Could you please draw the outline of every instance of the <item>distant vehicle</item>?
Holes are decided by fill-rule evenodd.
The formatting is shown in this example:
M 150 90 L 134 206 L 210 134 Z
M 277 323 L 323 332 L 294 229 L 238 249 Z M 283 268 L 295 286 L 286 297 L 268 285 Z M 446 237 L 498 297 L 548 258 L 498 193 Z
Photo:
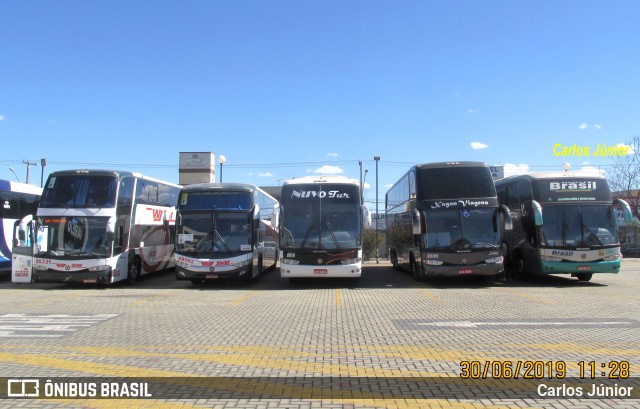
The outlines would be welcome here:
M 173 245 L 174 211 L 181 186 L 127 171 L 91 170 L 66 170 L 52 173 L 46 182 L 35 220 L 23 219 L 18 234 L 17 248 L 21 251 L 21 268 L 28 268 L 33 259 L 33 273 L 27 277 L 22 277 L 23 281 L 109 284 L 124 280 L 135 282 L 141 275 L 173 267 Z
M 621 253 L 623 257 L 634 258 L 640 257 L 640 244 L 633 244 L 629 245 L 623 245 L 621 248 Z
M 27 215 L 35 215 L 40 197 L 42 192 L 42 188 L 27 184 L 4 180 L 0 180 L 0 201 L 2 205 L 0 212 L 0 273 L 6 273 L 11 271 L 11 265 L 14 230 L 17 222 Z
M 500 275 L 503 271 L 502 235 L 504 230 L 511 228 L 511 217 L 507 207 L 499 205 L 494 184 L 489 167 L 483 162 L 438 162 L 415 165 L 390 188 L 386 195 L 386 212 L 387 242 L 391 262 L 395 268 L 409 271 L 417 281 L 430 277 L 476 276 L 491 277 Z
M 542 172 L 509 177 L 495 182 L 500 203 L 508 206 L 513 216 L 514 229 L 505 235 L 505 244 L 508 260 L 515 274 L 570 274 L 582 281 L 589 281 L 594 273 L 619 273 L 621 264 L 621 255 L 614 205 L 621 206 L 626 220 L 631 221 L 631 212 L 627 203 L 619 199 L 613 200 L 607 181 L 602 175 L 570 172 Z
M 276 232 L 279 204 L 273 197 L 255 185 L 231 183 L 204 183 L 185 186 L 181 191 L 176 213 L 176 231 L 177 235 L 175 256 L 176 266 L 176 279 L 181 280 L 190 280 L 194 283 L 231 277 L 251 281 L 268 269 L 275 268 L 277 260 L 277 232 Z
M 370 223 L 368 210 L 363 205 L 359 181 L 341 176 L 309 176 L 286 181 L 282 187 L 281 200 L 280 241 L 280 268 L 282 277 L 292 279 L 308 277 L 317 277 L 360 278 L 362 273 L 362 250 L 363 228 Z

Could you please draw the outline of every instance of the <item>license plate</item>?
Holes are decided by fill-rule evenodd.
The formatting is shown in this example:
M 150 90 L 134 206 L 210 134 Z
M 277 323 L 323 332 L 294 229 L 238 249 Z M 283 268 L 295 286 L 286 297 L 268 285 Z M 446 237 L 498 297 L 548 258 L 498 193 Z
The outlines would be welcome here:
M 218 278 L 218 274 L 206 274 L 205 277 L 207 279 L 216 279 Z
M 328 270 L 326 269 L 314 269 L 313 272 L 313 274 L 323 275 L 328 273 Z
M 95 278 L 85 278 L 87 279 L 83 279 L 83 283 L 97 283 L 97 279 Z
M 577 269 L 579 271 L 590 271 L 590 266 L 578 266 Z
M 459 274 L 472 274 L 472 269 L 460 269 L 459 272 Z

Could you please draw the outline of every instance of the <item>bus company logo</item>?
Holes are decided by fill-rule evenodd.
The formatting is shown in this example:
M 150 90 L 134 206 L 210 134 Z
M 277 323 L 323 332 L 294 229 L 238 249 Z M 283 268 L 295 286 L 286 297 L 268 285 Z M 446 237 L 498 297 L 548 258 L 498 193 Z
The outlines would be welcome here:
M 553 250 L 552 253 L 553 256 L 572 256 L 574 252 L 572 251 Z
M 584 253 L 582 253 L 580 257 L 581 257 L 582 260 L 585 260 L 587 257 L 588 256 Z
M 431 209 L 444 208 L 457 207 L 459 202 L 455 201 L 448 201 L 450 202 L 442 201 L 436 201 L 431 204 Z
M 212 261 L 201 261 L 201 266 L 205 267 L 209 267 L 213 266 L 214 262 Z
M 186 257 L 180 256 L 178 257 L 178 261 L 183 263 L 192 264 L 194 263 L 194 260 Z
M 227 266 L 231 265 L 231 260 L 224 260 L 222 261 L 218 261 L 216 262 L 216 266 Z
M 299 190 L 293 190 L 290 198 L 326 198 L 326 197 L 330 198 L 349 199 L 350 197 L 349 193 L 341 192 L 337 190 L 327 191 L 317 191 L 313 190 L 311 191 L 303 190 L 297 191 Z
M 147 206 L 146 210 L 150 210 L 152 213 L 152 217 L 154 222 L 159 222 L 163 219 L 162 218 L 165 211 L 163 209 L 159 209 L 148 207 Z
M 596 190 L 596 181 L 561 181 L 559 182 L 550 182 L 550 191 L 591 191 Z

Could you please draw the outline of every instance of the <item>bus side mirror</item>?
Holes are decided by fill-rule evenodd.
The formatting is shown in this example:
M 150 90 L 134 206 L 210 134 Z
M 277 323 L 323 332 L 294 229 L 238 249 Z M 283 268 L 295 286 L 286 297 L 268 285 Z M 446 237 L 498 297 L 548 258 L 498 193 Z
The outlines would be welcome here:
M 175 207 L 171 207 L 171 208 L 167 210 L 163 213 L 163 217 L 162 222 L 164 230 L 168 230 L 171 223 L 176 221 L 173 218 L 175 214 Z
M 504 205 L 500 205 L 498 209 L 498 213 L 502 216 L 502 221 L 503 225 L 502 226 L 505 231 L 511 231 L 513 228 L 513 222 L 512 217 L 510 211 L 508 207 Z M 497 231 L 496 224 L 498 223 L 494 223 L 494 227 L 495 231 Z
M 32 215 L 28 215 L 26 216 L 20 220 L 17 229 L 17 239 L 19 243 L 23 243 L 27 241 L 28 239 L 28 233 L 30 226 L 29 228 L 30 223 L 34 220 Z
M 412 220 L 412 231 L 413 235 L 418 235 L 424 232 L 423 231 L 422 225 L 423 226 L 420 213 L 417 209 L 414 209 L 413 213 L 411 214 L 413 215 Z
M 280 212 L 280 208 L 279 204 L 275 204 L 273 208 L 273 209 L 271 217 L 271 225 L 273 229 L 277 229 L 279 225 Z
M 368 207 L 366 205 L 362 205 L 361 210 L 362 208 L 362 216 L 363 220 L 364 228 L 371 228 L 372 224 L 372 219 L 371 214 Z
M 542 208 L 540 204 L 536 201 L 532 199 L 532 206 L 534 217 L 534 224 L 537 226 L 542 226 L 543 224 Z
M 107 223 L 106 228 L 106 235 L 107 241 L 114 241 L 115 239 L 115 226 L 116 222 L 115 217 L 111 217 Z
M 633 220 L 633 215 L 630 208 L 629 204 L 624 200 L 620 199 L 614 199 L 613 204 L 618 206 L 622 208 L 623 213 L 624 217 L 624 221 L 628 224 Z

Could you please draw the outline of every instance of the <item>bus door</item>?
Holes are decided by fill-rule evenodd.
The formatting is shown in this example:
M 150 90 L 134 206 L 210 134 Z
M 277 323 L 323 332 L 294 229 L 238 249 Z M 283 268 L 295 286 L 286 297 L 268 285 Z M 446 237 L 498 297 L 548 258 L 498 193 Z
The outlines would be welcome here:
M 33 257 L 38 241 L 38 236 L 36 230 L 36 222 L 30 214 L 21 220 L 15 222 L 13 232 L 12 262 L 11 269 L 11 281 L 15 283 L 27 283 L 32 281 Z M 40 240 L 44 235 L 40 235 Z

